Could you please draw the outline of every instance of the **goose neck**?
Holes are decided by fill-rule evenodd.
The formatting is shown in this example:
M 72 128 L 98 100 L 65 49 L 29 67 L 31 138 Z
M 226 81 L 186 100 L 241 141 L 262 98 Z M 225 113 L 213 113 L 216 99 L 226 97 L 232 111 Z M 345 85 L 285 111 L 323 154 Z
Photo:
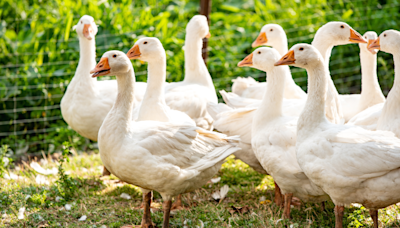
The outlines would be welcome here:
M 365 50 L 361 50 L 363 51 L 360 51 L 361 71 L 362 75 L 362 87 L 361 96 L 374 96 L 374 95 L 383 97 L 383 94 L 379 85 L 378 79 L 377 76 L 377 56 L 376 54 L 372 54 Z
M 92 78 L 89 73 L 96 65 L 96 52 L 95 39 L 89 40 L 85 38 L 79 37 L 80 55 L 79 61 L 76 72 L 75 76 L 74 76 L 73 80 L 78 80 L 86 86 L 89 86 L 86 88 L 94 88 L 95 84 L 97 80 L 96 78 Z
M 274 48 L 278 51 L 281 56 L 285 55 L 288 51 L 288 45 L 286 35 L 284 38 L 280 39 L 279 40 L 277 44 L 278 45 L 274 45 Z
M 397 89 L 400 90 L 400 53 L 395 53 L 393 54 L 394 64 L 394 70 L 395 72 L 394 83 L 393 87 L 399 88 Z
M 145 94 L 143 98 L 141 107 L 139 112 L 138 121 L 149 120 L 169 122 L 166 106 L 164 94 L 164 86 L 166 78 L 166 61 L 165 52 L 157 58 L 152 58 L 148 63 L 148 71 L 147 88 Z
M 325 103 L 327 88 L 327 76 L 328 72 L 322 61 L 318 62 L 320 63 L 316 63 L 314 67 L 310 67 L 307 69 L 308 77 L 308 95 L 306 103 L 303 111 L 299 118 L 298 126 L 298 130 L 304 127 L 313 127 L 317 126 L 322 122 L 326 121 L 325 112 Z
M 128 131 L 131 122 L 132 116 L 132 108 L 134 104 L 135 100 L 134 94 L 135 78 L 133 67 L 128 72 L 117 75 L 118 93 L 116 100 L 111 110 L 107 116 L 118 116 L 117 120 L 113 124 L 120 127 L 125 131 Z
M 264 122 L 269 122 L 274 120 L 272 119 L 282 116 L 282 105 L 284 96 L 285 84 L 286 79 L 284 75 L 285 73 L 285 68 L 288 68 L 288 66 L 279 66 L 267 71 L 267 82 L 268 80 L 266 91 L 260 106 L 258 110 L 255 118 L 255 122 L 259 123 L 258 126 Z
M 195 83 L 203 85 L 208 87 L 214 89 L 212 80 L 205 63 L 202 57 L 202 39 L 192 34 L 187 34 L 185 40 L 185 76 L 184 81 L 190 83 Z
M 318 32 L 312 42 L 312 44 L 313 46 L 318 49 L 324 59 L 325 64 L 328 66 L 328 70 L 329 68 L 329 63 L 332 50 L 334 46 L 334 45 L 329 42 L 328 42 L 325 40 L 324 40 L 318 36 Z

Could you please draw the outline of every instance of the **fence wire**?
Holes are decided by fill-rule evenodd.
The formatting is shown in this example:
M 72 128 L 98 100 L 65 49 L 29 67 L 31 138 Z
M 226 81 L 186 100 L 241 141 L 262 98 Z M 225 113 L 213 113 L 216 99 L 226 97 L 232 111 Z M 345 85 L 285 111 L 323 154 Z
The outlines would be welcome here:
M 0 111 L 0 142 L 9 144 L 14 152 L 14 156 L 41 154 L 40 150 L 50 152 L 54 146 L 48 146 L 58 140 L 75 140 L 64 132 L 71 131 L 62 119 L 60 108 L 60 101 L 75 71 L 79 58 L 79 41 L 75 33 L 71 31 L 71 37 L 66 39 L 64 37 L 53 39 L 51 32 L 44 32 L 45 40 L 27 39 L 23 41 L 9 41 L 10 45 L 14 51 L 0 53 L 0 103 L 3 107 Z M 289 18 L 281 18 L 265 21 L 261 20 L 253 24 L 249 24 L 252 32 L 246 32 L 247 28 L 238 27 L 234 28 L 239 32 L 227 34 L 218 31 L 229 26 L 212 19 L 217 16 L 211 12 L 211 32 L 216 31 L 217 35 L 210 38 L 208 50 L 209 54 L 208 66 L 217 90 L 224 89 L 230 91 L 231 80 L 239 76 L 250 76 L 259 81 L 265 81 L 265 73 L 252 69 L 236 69 L 236 64 L 251 52 L 251 43 L 257 36 L 259 31 L 264 24 L 271 23 L 282 24 L 288 38 L 289 47 L 298 42 L 311 42 L 317 29 L 326 22 L 317 20 L 322 17 L 321 13 L 306 15 L 295 21 Z M 393 18 L 393 13 L 384 13 L 394 8 L 399 8 L 400 3 L 390 3 L 383 5 L 370 5 L 368 0 L 358 0 L 356 1 L 341 1 L 342 8 L 338 7 L 339 2 L 322 5 L 326 8 L 323 18 L 342 19 L 343 9 L 351 10 L 354 15 L 361 15 L 361 17 L 350 17 L 346 20 L 351 25 L 351 21 L 369 21 L 362 27 L 353 27 L 361 33 L 371 30 L 378 32 L 392 28 L 378 22 L 388 19 L 396 20 L 400 18 Z M 349 45 L 341 47 L 336 47 L 332 53 L 330 64 L 332 78 L 340 93 L 359 93 L 361 81 L 360 62 L 358 45 Z M 136 39 L 143 33 L 161 38 L 162 33 L 152 33 L 156 28 L 138 29 L 130 32 L 122 31 L 116 34 L 102 33 L 103 29 L 99 26 L 99 31 L 96 37 L 97 61 L 106 50 L 118 49 L 126 52 L 133 44 Z M 378 75 L 381 86 L 386 95 L 393 83 L 393 61 L 390 55 L 379 55 Z M 15 25 L 15 33 L 18 38 L 20 32 L 25 32 L 26 28 L 18 25 L 35 22 L 45 24 L 46 18 L 30 18 L 23 20 L 2 19 L 0 22 Z M 292 74 L 296 83 L 300 84 L 305 91 L 307 78 L 304 70 L 292 67 Z M 147 73 L 145 66 L 135 62 L 135 71 L 138 81 L 145 80 Z M 266 10 L 259 19 L 282 13 L 287 13 L 287 9 Z M 244 44 L 248 47 L 240 54 L 231 55 L 228 49 Z M 183 80 L 183 76 L 177 76 L 173 68 L 168 68 L 168 81 Z M 179 29 L 179 39 L 184 40 L 186 21 L 177 21 Z M 25 51 L 24 46 L 33 42 L 41 47 L 39 52 Z M 182 50 L 179 54 L 167 52 L 168 64 L 184 54 Z M 220 75 L 217 70 L 223 68 L 233 69 L 226 75 Z M 245 19 L 248 15 L 244 13 L 224 12 Z M 316 5 L 307 5 L 302 9 L 311 11 Z M 73 24 L 79 20 L 80 16 L 73 15 Z M 378 8 L 383 13 L 370 14 Z M 181 62 L 174 65 L 181 68 L 185 64 Z M 160 11 L 169 8 L 158 6 Z M 354 7 L 357 3 L 363 7 Z M 61 17 L 61 22 L 68 19 Z M 335 58 L 339 53 L 342 58 Z M 168 44 L 163 46 L 168 50 Z M 144 10 L 148 8 L 143 8 L 135 10 Z M 50 47 L 57 47 L 53 51 Z

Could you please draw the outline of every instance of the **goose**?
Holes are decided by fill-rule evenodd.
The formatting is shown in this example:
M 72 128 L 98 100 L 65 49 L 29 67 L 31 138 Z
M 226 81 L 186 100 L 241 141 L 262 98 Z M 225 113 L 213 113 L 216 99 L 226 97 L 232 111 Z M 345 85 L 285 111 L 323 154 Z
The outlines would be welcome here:
M 252 123 L 252 134 L 251 145 L 257 158 L 265 170 L 271 175 L 285 197 L 284 214 L 284 218 L 290 218 L 290 208 L 293 195 L 305 201 L 314 202 L 321 202 L 329 200 L 329 196 L 319 187 L 310 181 L 301 169 L 297 161 L 295 148 L 296 144 L 296 130 L 298 117 L 288 116 L 284 115 L 282 111 L 282 105 L 284 96 L 285 84 L 286 78 L 282 76 L 288 68 L 287 66 L 279 66 L 275 67 L 274 64 L 279 60 L 282 55 L 275 49 L 264 47 L 257 49 L 237 65 L 240 66 L 247 66 L 266 71 L 268 80 L 267 88 L 261 105 L 255 112 Z
M 361 94 L 341 95 L 339 97 L 346 123 L 348 122 L 359 113 L 372 106 L 385 102 L 385 98 L 380 87 L 377 76 L 377 50 L 372 53 L 367 49 L 367 45 L 377 38 L 377 34 L 373 31 L 369 31 L 364 34 L 364 39 L 368 40 L 368 44 L 360 43 L 360 59 L 361 63 L 362 83 L 361 87 L 362 89 Z
M 236 147 L 237 141 L 236 137 L 228 137 L 222 134 L 205 130 L 195 126 L 184 124 L 177 124 L 146 119 L 142 120 L 141 114 L 136 122 L 131 119 L 134 100 L 135 76 L 131 62 L 124 52 L 116 51 L 109 51 L 104 53 L 100 61 L 91 72 L 93 77 L 112 75 L 117 76 L 118 90 L 118 96 L 112 108 L 106 117 L 100 129 L 98 139 L 100 156 L 104 164 L 110 172 L 127 183 L 139 186 L 144 194 L 145 207 L 141 225 L 145 227 L 153 227 L 150 211 L 151 190 L 159 191 L 164 201 L 163 205 L 164 217 L 163 228 L 169 227 L 169 221 L 171 205 L 171 199 L 179 194 L 192 191 L 200 187 L 213 177 L 219 170 L 224 159 L 239 149 Z M 163 108 L 157 108 L 157 119 L 163 118 L 167 119 L 167 114 Z M 140 109 L 146 109 L 147 101 L 148 96 L 145 96 Z M 158 102 L 159 107 L 164 105 Z
M 400 140 L 390 131 L 370 131 L 356 126 L 332 124 L 325 117 L 325 101 L 329 77 L 329 72 L 326 63 L 321 54 L 315 47 L 307 44 L 297 44 L 274 65 L 291 65 L 307 69 L 308 78 L 308 96 L 306 105 L 297 122 L 297 141 L 296 146 L 297 160 L 301 168 L 308 178 L 330 196 L 335 205 L 335 227 L 342 227 L 344 211 L 344 206 L 353 203 L 360 203 L 370 210 L 371 216 L 374 222 L 374 227 L 378 227 L 378 209 L 383 208 L 400 201 L 400 195 L 396 193 L 400 191 Z
M 368 47 L 372 52 L 376 49 L 392 54 L 393 56 L 395 68 L 395 75 L 394 84 L 392 88 L 388 94 L 387 99 L 383 106 L 380 110 L 378 109 L 375 113 L 371 112 L 371 116 L 375 116 L 380 113 L 379 118 L 377 122 L 377 130 L 385 130 L 393 132 L 398 137 L 400 137 L 400 122 L 398 119 L 400 112 L 399 104 L 400 88 L 400 72 L 398 68 L 400 64 L 400 52 L 398 51 L 400 47 L 400 32 L 395 30 L 387 30 L 382 33 L 379 36 L 376 40 L 371 43 Z
M 377 73 L 377 49 L 368 49 L 367 46 L 371 44 L 378 37 L 376 33 L 369 31 L 364 34 L 364 38 L 368 40 L 368 45 L 360 44 L 360 58 L 361 62 L 362 82 L 362 89 L 360 99 L 357 107 L 355 110 L 353 107 L 350 109 L 359 112 L 351 118 L 346 124 L 352 125 L 356 125 L 365 128 L 369 130 L 377 130 L 377 123 L 384 105 L 385 98 L 381 90 L 378 82 Z
M 139 39 L 131 49 L 127 53 L 128 58 L 133 59 L 139 59 L 148 63 L 148 84 L 146 92 L 143 99 L 146 101 L 146 105 L 137 105 L 133 111 L 133 115 L 138 117 L 134 119 L 147 120 L 154 120 L 164 122 L 171 122 L 177 124 L 186 124 L 196 126 L 195 122 L 185 113 L 180 111 L 171 109 L 166 105 L 164 95 L 164 85 L 166 78 L 166 54 L 162 44 L 159 39 L 150 37 Z M 179 195 L 170 210 L 180 209 L 184 208 L 182 204 L 181 194 Z M 161 115 L 158 113 L 165 113 L 165 115 Z
M 202 58 L 202 41 L 204 37 L 210 37 L 209 29 L 206 16 L 200 15 L 195 15 L 189 22 L 186 27 L 185 50 L 185 76 L 183 81 L 169 84 L 165 89 L 165 96 L 166 104 L 173 109 L 184 112 L 190 116 L 196 123 L 196 125 L 205 129 L 212 130 L 212 124 L 213 120 L 207 111 L 207 103 L 210 102 L 217 103 L 218 101 L 212 79 Z
M 332 50 L 334 46 L 340 45 L 344 45 L 352 43 L 368 43 L 361 35 L 345 22 L 329 22 L 319 28 L 314 37 L 312 44 L 314 46 L 320 51 L 329 67 L 329 61 Z M 329 77 L 328 84 L 328 90 L 326 106 L 326 115 L 329 121 L 336 123 L 344 123 L 345 121 L 341 107 L 342 103 L 348 101 L 345 99 L 341 99 L 339 103 L 339 95 L 332 81 L 331 77 Z M 243 102 L 237 101 L 241 98 L 235 97 L 235 101 L 228 101 L 225 99 L 223 100 L 227 103 L 234 104 L 247 104 L 251 102 L 247 101 Z M 255 106 L 260 104 L 259 101 Z M 234 106 L 235 109 L 239 107 Z
M 286 33 L 280 25 L 276 24 L 267 24 L 262 27 L 259 35 L 252 45 L 253 48 L 259 46 L 263 45 L 267 45 L 272 47 L 276 49 L 282 56 L 288 51 L 288 47 Z M 266 82 L 258 83 L 252 77 L 244 78 L 239 77 L 233 80 L 232 92 L 241 96 L 241 97 L 248 98 L 257 99 L 261 100 L 265 92 Z M 284 97 L 287 99 L 306 99 L 306 94 L 299 86 L 295 84 L 291 74 L 288 74 L 286 79 Z
M 93 17 L 85 14 L 74 27 L 78 35 L 80 50 L 80 56 L 78 65 L 74 76 L 68 86 L 60 104 L 62 116 L 66 123 L 80 135 L 93 141 L 97 141 L 100 127 L 107 114 L 111 109 L 117 95 L 117 84 L 115 80 L 108 80 L 98 81 L 94 78 L 91 78 L 90 70 L 94 68 L 96 64 L 96 54 L 95 37 L 98 30 Z M 137 87 L 138 92 L 135 97 L 136 102 L 140 102 L 146 88 L 146 83 L 140 82 Z M 104 168 L 103 177 L 111 174 Z

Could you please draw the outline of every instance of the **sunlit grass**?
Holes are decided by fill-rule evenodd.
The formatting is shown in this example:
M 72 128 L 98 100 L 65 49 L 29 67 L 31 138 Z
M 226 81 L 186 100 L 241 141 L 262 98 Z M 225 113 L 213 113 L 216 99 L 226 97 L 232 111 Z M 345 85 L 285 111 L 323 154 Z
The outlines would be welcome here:
M 131 224 L 140 224 L 142 213 L 141 209 L 135 209 L 141 204 L 141 192 L 137 187 L 119 182 L 114 176 L 99 179 L 102 168 L 99 154 L 92 153 L 73 156 L 65 166 L 65 170 L 77 183 L 73 199 L 68 202 L 62 200 L 57 203 L 58 190 L 55 184 L 56 176 L 45 176 L 50 185 L 36 183 L 37 173 L 27 165 L 19 165 L 17 169 L 10 171 L 21 177 L 17 180 L 0 179 L 1 188 L 0 195 L 1 227 L 38 227 L 42 226 L 59 227 L 100 227 L 104 225 L 108 227 L 118 227 Z M 322 212 L 319 205 L 305 203 L 300 208 L 292 207 L 292 220 L 282 220 L 282 209 L 273 204 L 274 189 L 273 180 L 270 176 L 266 176 L 259 174 L 240 161 L 230 157 L 216 176 L 221 177 L 221 181 L 214 184 L 209 182 L 202 188 L 183 196 L 184 205 L 192 205 L 191 209 L 174 212 L 170 221 L 171 227 L 202 227 L 236 227 L 334 227 L 333 203 L 327 203 L 326 211 Z M 365 207 L 352 207 L 345 210 L 345 226 L 355 227 L 368 226 L 373 224 Z M 399 227 L 400 210 L 399 206 L 394 205 L 380 211 L 379 218 L 382 227 Z M 159 193 L 154 193 L 153 212 L 152 217 L 154 222 L 161 227 L 163 214 L 161 208 L 162 201 Z M 228 185 L 231 189 L 224 201 L 218 204 L 210 195 L 224 185 Z M 48 159 L 46 165 L 41 165 L 45 168 L 57 167 L 58 162 Z M 26 207 L 25 219 L 18 219 L 18 212 L 21 207 Z M 232 209 L 241 207 L 249 207 L 249 211 L 243 214 L 236 212 Z M 132 199 L 128 200 L 119 197 L 123 193 L 130 195 Z M 65 204 L 70 204 L 72 208 L 68 212 L 65 208 Z M 85 221 L 77 221 L 84 215 L 88 216 Z

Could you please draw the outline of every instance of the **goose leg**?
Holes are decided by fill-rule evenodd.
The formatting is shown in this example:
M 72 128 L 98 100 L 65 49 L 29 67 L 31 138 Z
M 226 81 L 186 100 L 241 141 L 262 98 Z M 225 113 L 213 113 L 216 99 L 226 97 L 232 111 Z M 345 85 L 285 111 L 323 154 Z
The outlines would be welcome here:
M 144 213 L 142 218 L 141 227 L 144 228 L 153 228 L 155 227 L 153 223 L 152 224 L 151 215 L 150 206 L 151 204 L 152 192 L 150 191 L 146 193 L 143 193 L 143 200 L 142 204 L 144 205 Z
M 321 211 L 324 212 L 325 210 L 325 202 L 321 202 Z
M 171 210 L 179 210 L 184 209 L 184 207 L 182 203 L 182 196 L 183 195 L 179 194 L 176 199 L 176 200 L 172 205 Z
M 275 204 L 281 207 L 284 205 L 284 196 L 283 196 L 279 187 L 276 182 L 274 182 L 275 188 Z
M 104 165 L 103 167 L 103 171 L 101 177 L 106 176 L 110 176 L 111 174 Z
M 373 221 L 374 225 L 374 228 L 378 228 L 378 210 L 376 210 L 370 209 L 369 212 Z
M 162 228 L 167 228 L 169 227 L 169 223 L 170 213 L 172 202 L 171 200 L 168 200 L 163 202 L 163 209 L 164 213 L 163 220 L 163 224 Z
M 336 204 L 334 209 L 335 215 L 335 228 L 343 228 L 343 222 L 344 210 L 344 206 L 338 206 Z
M 285 193 L 284 199 L 285 197 L 284 210 L 284 218 L 286 219 L 290 219 L 290 213 L 291 205 L 293 194 L 291 193 L 287 193 L 286 195 Z

